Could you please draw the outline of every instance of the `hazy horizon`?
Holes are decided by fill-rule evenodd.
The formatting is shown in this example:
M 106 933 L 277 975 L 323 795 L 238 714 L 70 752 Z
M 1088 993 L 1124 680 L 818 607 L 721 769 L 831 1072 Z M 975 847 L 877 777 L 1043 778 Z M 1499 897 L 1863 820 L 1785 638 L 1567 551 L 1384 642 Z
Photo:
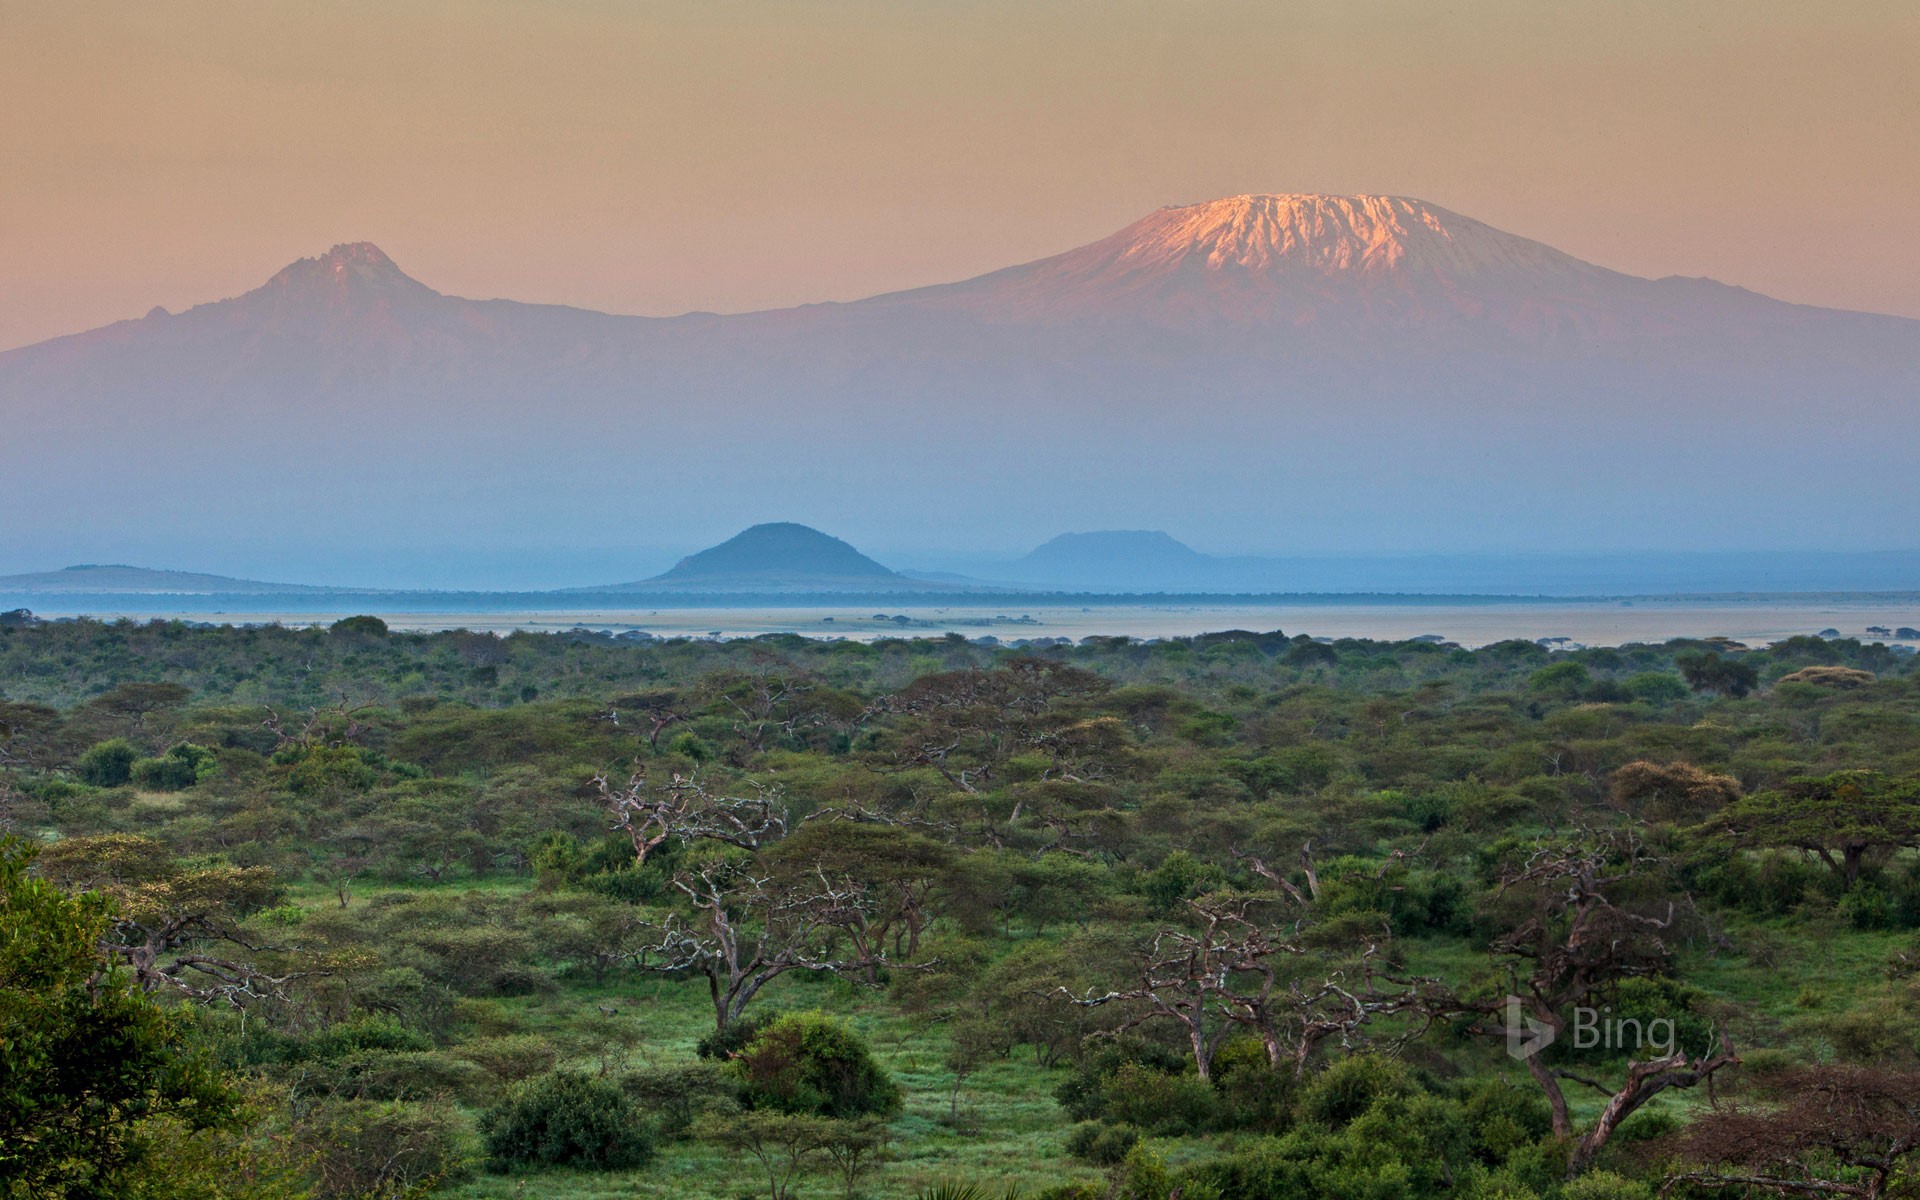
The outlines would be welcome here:
M 907 575 L 955 574 L 978 582 L 1103 590 L 1184 591 L 1392 592 L 1509 595 L 1569 595 L 1920 590 L 1920 548 L 1869 551 L 1763 550 L 1460 553 L 1414 550 L 1341 553 L 1277 551 L 1261 554 L 1192 547 L 1213 559 L 1272 563 L 1271 586 L 1183 586 L 1147 569 L 1133 573 L 1139 584 L 1090 585 L 1068 573 L 1036 576 L 1012 570 L 1034 546 L 990 554 L 925 547 L 870 546 L 853 539 L 856 549 Z M 703 543 L 671 547 L 353 547 L 345 553 L 297 543 L 181 552 L 176 558 L 120 554 L 73 555 L 56 561 L 0 546 L 0 577 L 57 571 L 80 565 L 119 565 L 283 584 L 398 591 L 533 592 L 636 582 L 662 574 L 686 556 L 724 540 L 729 533 Z M 1126 576 L 1126 563 L 1116 563 L 1116 574 Z

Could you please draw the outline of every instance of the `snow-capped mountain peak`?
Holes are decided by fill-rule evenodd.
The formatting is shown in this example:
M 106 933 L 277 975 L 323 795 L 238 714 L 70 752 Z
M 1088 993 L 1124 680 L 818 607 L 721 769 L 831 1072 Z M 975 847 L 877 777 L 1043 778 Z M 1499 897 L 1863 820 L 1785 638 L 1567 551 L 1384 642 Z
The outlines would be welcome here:
M 971 310 L 990 320 L 1147 320 L 1160 324 L 1292 325 L 1389 321 L 1426 328 L 1464 318 L 1512 331 L 1547 328 L 1593 330 L 1608 323 L 1584 310 L 1603 296 L 1617 297 L 1647 283 L 1574 258 L 1542 243 L 1503 231 L 1419 199 L 1386 195 L 1249 194 L 1158 210 L 1099 241 L 1052 257 L 954 284 L 879 298 L 884 302 Z
M 1165 207 L 1095 246 L 1112 257 L 1116 265 L 1134 268 L 1192 268 L 1262 272 L 1303 269 L 1325 274 L 1426 270 L 1457 276 L 1516 271 L 1565 272 L 1596 269 L 1540 243 L 1512 235 L 1418 199 L 1379 195 L 1264 194 L 1236 196 L 1193 205 Z

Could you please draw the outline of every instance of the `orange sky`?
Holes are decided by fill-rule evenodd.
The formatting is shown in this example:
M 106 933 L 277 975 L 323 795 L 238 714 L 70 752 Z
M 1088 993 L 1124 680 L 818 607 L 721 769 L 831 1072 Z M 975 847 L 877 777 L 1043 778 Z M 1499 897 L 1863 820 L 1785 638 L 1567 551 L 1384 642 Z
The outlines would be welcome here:
M 1159 205 L 1251 191 L 1373 191 L 1416 195 L 1608 266 L 1641 274 L 1704 274 L 1792 300 L 1920 316 L 1920 2 L 1853 0 L 1326 0 L 542 0 L 101 0 L 0 0 L 0 347 L 244 291 L 290 260 L 347 240 L 377 241 L 409 272 L 441 290 L 639 313 L 745 309 L 855 296 L 971 275 L 1094 240 Z

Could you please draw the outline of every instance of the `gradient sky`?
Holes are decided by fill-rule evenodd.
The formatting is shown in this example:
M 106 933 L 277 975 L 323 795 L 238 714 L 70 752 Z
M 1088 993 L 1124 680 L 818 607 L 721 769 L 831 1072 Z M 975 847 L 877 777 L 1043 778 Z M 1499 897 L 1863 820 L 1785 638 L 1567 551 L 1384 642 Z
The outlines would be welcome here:
M 250 289 L 288 261 L 345 240 L 376 240 L 409 272 L 441 290 L 648 314 L 736 310 L 851 297 L 967 276 L 1089 242 L 1158 206 L 1256 190 L 1412 194 L 1631 273 L 1707 275 L 1791 300 L 1920 316 L 1920 10 L 1912 0 L 1476 0 L 1257 0 L 326 0 L 144 0 L 140 3 L 2 0 L 0 11 L 0 348 Z

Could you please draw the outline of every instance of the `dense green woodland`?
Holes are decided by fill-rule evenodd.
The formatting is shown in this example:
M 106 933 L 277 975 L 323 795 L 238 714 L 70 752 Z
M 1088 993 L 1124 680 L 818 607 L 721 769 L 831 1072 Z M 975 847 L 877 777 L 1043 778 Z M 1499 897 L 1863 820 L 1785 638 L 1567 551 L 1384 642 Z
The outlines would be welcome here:
M 358 618 L 314 630 L 88 622 L 0 624 L 0 1195 L 11 1197 L 1050 1197 L 1056 1200 L 1563 1200 L 1920 1194 L 1920 668 L 1878 644 L 1799 638 L 1762 650 L 1711 640 L 1559 653 L 1518 641 L 1479 649 L 1234 632 L 1151 644 L 1111 639 L 1025 650 L 947 639 L 620 642 L 595 635 L 397 634 Z

